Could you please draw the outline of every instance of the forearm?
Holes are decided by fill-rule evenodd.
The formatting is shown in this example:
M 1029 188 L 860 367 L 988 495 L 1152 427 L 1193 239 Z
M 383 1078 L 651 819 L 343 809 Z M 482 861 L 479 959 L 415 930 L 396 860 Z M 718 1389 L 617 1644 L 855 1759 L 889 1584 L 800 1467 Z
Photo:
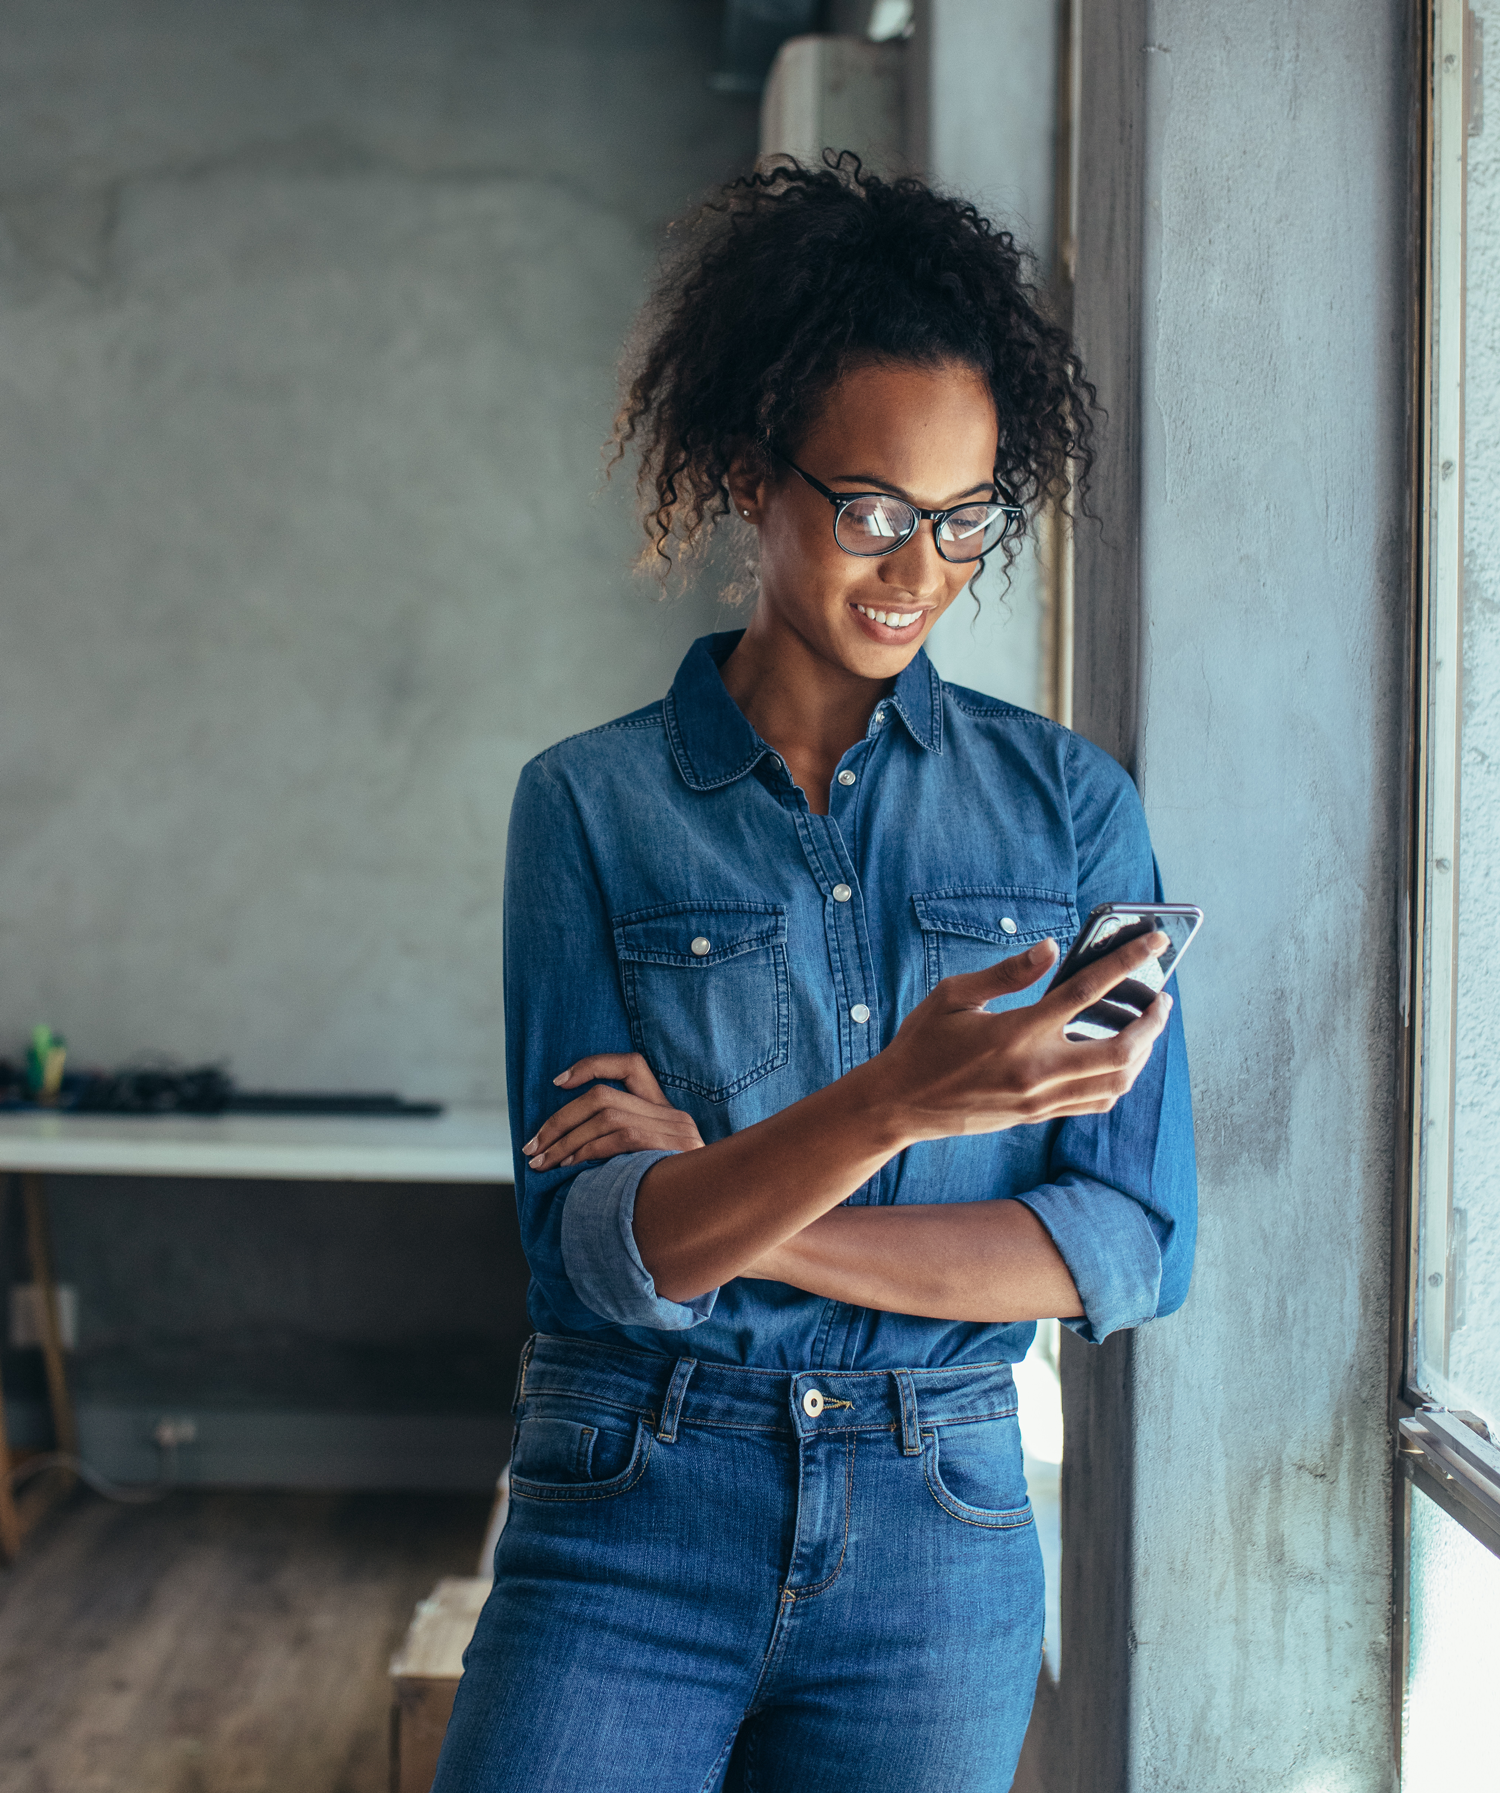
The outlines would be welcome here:
M 645 1173 L 636 1195 L 633 1228 L 637 1248 L 660 1293 L 672 1300 L 689 1300 L 745 1271 L 749 1265 L 843 1202 L 910 1141 L 897 1126 L 877 1061 L 873 1061 L 767 1119 L 705 1147 L 659 1161 Z
M 769 1251 L 742 1274 L 778 1281 L 852 1305 L 939 1319 L 995 1323 L 1081 1316 L 1083 1308 L 1070 1272 L 1040 1220 L 1019 1201 L 1004 1200 L 972 1203 L 836 1209 Z

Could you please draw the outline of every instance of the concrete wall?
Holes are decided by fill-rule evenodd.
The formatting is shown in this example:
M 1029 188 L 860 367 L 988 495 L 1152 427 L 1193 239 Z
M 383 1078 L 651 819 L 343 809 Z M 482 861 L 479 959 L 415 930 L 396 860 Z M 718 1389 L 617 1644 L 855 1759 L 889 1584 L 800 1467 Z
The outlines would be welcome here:
M 708 91 L 720 16 L 713 0 L 371 0 L 256 0 L 211 8 L 181 0 L 21 0 L 7 7 L 0 94 L 0 529 L 7 544 L 0 669 L 0 1053 L 45 1019 L 93 1063 L 149 1052 L 229 1060 L 245 1082 L 291 1086 L 390 1087 L 451 1099 L 499 1099 L 502 1081 L 499 887 L 508 803 L 518 767 L 544 744 L 660 694 L 687 640 L 713 622 L 703 603 L 663 610 L 627 570 L 638 542 L 623 491 L 595 498 L 617 353 L 668 217 L 754 155 L 754 104 Z
M 910 92 L 915 158 L 930 179 L 967 197 L 1032 251 L 1043 283 L 1052 277 L 1054 249 L 1054 178 L 1059 10 L 1047 0 L 919 0 L 911 56 Z M 1029 541 L 1015 564 L 1007 590 L 996 570 L 980 579 L 976 605 L 966 594 L 932 632 L 928 649 L 943 676 L 1046 714 L 1054 713 L 1056 688 L 1046 579 L 1035 542 Z
M 1144 195 L 1139 345 L 1140 665 L 1133 753 L 1169 892 L 1203 902 L 1209 923 L 1182 976 L 1197 1105 L 1204 1216 L 1197 1276 L 1185 1311 L 1141 1333 L 1116 1365 L 1128 1415 L 1125 1648 L 1117 1664 L 1127 1716 L 1121 1755 L 1087 1779 L 1060 1767 L 1052 1785 L 1328 1793 L 1390 1785 L 1390 1543 L 1386 1368 L 1398 1049 L 1396 929 L 1403 689 L 1408 69 L 1404 9 L 1392 0 L 1256 0 L 1230 11 L 1152 0 L 1121 53 L 1140 98 Z M 1079 266 L 1094 313 L 1119 293 L 1121 267 Z M 1089 1588 L 1064 1585 L 1076 1625 L 1086 1626 Z M 1084 204 L 1108 182 L 1099 166 L 1084 168 Z
M 1256 0 L 1227 11 L 1170 0 L 1084 0 L 1078 332 L 1112 415 L 1098 486 L 1104 528 L 1079 536 L 1076 722 L 1136 771 L 1170 894 L 1203 902 L 1208 924 L 1182 975 L 1197 1113 L 1203 1220 L 1194 1288 L 1182 1313 L 1094 1352 L 1065 1338 L 1064 1641 L 1062 1683 L 1042 1690 L 1018 1788 L 1049 1793 L 1375 1793 L 1391 1787 L 1391 1445 L 1387 1429 L 1390 1216 L 1398 1153 L 1397 901 L 1400 875 L 1406 500 L 1409 45 L 1397 0 Z
M 507 810 L 519 765 L 548 742 L 660 695 L 689 639 L 717 622 L 713 605 L 692 599 L 664 608 L 628 571 L 639 540 L 623 489 L 595 497 L 619 348 L 669 216 L 754 157 L 755 103 L 710 92 L 720 24 L 715 0 L 236 0 L 18 0 L 5 8 L 0 80 L 0 527 L 7 547 L 0 619 L 0 1055 L 11 1055 L 37 1019 L 64 1030 L 84 1063 L 149 1052 L 228 1060 L 247 1083 L 392 1088 L 457 1100 L 501 1098 L 500 892 Z M 80 1290 L 80 1349 L 73 1366 L 86 1448 L 107 1473 L 154 1475 L 149 1429 L 162 1412 L 196 1415 L 201 1443 L 180 1453 L 185 1478 L 408 1482 L 441 1456 L 423 1416 L 447 1416 L 439 1479 L 481 1486 L 502 1463 L 525 1280 L 507 1192 L 84 1181 L 54 1184 L 57 1270 Z M 42 1435 L 38 1354 L 17 1351 L 4 1362 L 13 1437 Z M 0 1287 L 24 1274 L 16 1205 L 0 1231 Z

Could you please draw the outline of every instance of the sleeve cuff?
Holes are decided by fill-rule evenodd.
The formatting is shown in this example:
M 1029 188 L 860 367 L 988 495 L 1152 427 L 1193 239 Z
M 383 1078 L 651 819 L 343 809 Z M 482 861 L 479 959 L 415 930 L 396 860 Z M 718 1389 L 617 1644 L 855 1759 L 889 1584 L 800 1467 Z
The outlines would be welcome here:
M 618 1324 L 668 1331 L 683 1330 L 698 1324 L 710 1316 L 720 1292 L 715 1288 L 685 1304 L 660 1297 L 638 1251 L 633 1232 L 633 1212 L 638 1185 L 650 1166 L 673 1153 L 654 1150 L 621 1155 L 577 1175 L 564 1202 L 561 1226 L 561 1247 L 564 1268 L 578 1297 L 599 1317 Z
M 1063 1320 L 1063 1324 L 1091 1343 L 1099 1343 L 1112 1332 L 1139 1325 L 1157 1316 L 1162 1268 L 1161 1251 L 1147 1213 L 1137 1201 L 1108 1185 L 1070 1172 L 1061 1180 L 1017 1196 L 1043 1223 L 1070 1271 L 1084 1308 L 1084 1319 Z

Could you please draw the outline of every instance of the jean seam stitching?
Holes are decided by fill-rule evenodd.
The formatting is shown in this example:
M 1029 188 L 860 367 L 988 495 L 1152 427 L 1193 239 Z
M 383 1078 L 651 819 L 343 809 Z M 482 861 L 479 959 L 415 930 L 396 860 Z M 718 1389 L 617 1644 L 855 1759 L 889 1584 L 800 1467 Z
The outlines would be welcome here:
M 545 1501 L 570 1502 L 613 1499 L 634 1488 L 644 1475 L 654 1443 L 653 1434 L 643 1431 L 644 1449 L 636 1473 L 619 1487 L 601 1488 L 600 1492 L 575 1492 L 571 1490 L 550 1490 L 546 1484 L 532 1482 L 527 1478 L 511 1478 L 511 1494 L 518 1498 Z M 628 1469 L 621 1474 L 630 1474 Z
M 852 1502 L 856 1437 L 850 1435 L 846 1444 L 846 1496 L 844 1528 L 839 1559 L 830 1573 L 819 1583 L 805 1589 L 791 1589 L 797 1602 L 817 1595 L 824 1591 L 836 1581 L 841 1573 L 846 1554 L 852 1513 Z
M 934 1479 L 930 1457 L 924 1455 L 924 1478 L 934 1500 L 942 1509 L 961 1522 L 982 1529 L 1008 1530 L 1021 1529 L 1034 1522 L 1034 1514 L 1029 1499 L 1020 1508 L 1005 1510 L 993 1510 L 992 1516 L 983 1518 L 968 1516 L 992 1512 L 986 1509 L 968 1507 L 966 1503 L 960 1503 Z

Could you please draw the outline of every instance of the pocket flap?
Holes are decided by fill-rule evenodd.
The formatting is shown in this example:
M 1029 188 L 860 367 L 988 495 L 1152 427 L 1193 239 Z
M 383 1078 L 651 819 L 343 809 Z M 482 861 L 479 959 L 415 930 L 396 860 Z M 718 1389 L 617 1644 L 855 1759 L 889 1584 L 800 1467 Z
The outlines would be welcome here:
M 621 960 L 677 966 L 687 968 L 706 967 L 784 942 L 788 931 L 784 905 L 727 900 L 673 903 L 615 917 L 613 924 L 617 951 Z
M 913 895 L 912 902 L 921 930 L 976 939 L 1002 948 L 1000 957 L 1050 936 L 1064 951 L 1078 929 L 1076 906 L 1066 893 L 1033 887 L 1002 887 L 951 889 Z

